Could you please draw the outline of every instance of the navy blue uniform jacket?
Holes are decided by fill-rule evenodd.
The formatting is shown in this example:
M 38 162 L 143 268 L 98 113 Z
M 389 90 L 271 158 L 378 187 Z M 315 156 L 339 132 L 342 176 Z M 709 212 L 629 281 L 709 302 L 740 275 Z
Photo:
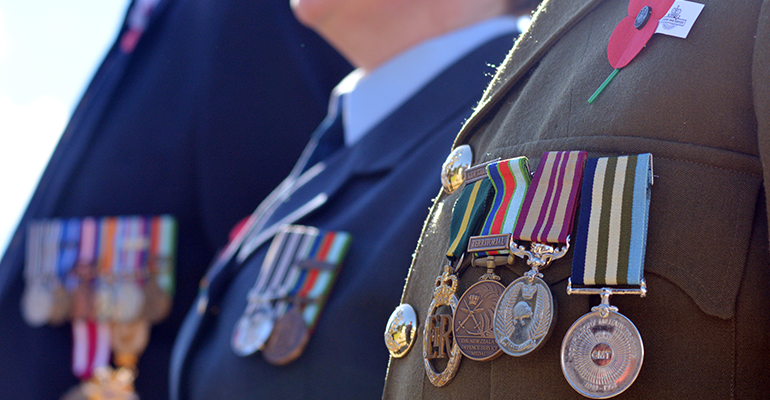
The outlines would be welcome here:
M 317 200 L 308 214 L 298 220 L 286 222 L 318 227 L 324 230 L 347 231 L 352 235 L 351 247 L 312 338 L 301 357 L 287 366 L 275 367 L 264 361 L 260 353 L 244 358 L 236 356 L 229 346 L 234 326 L 245 309 L 247 293 L 254 284 L 269 243 L 267 239 L 242 265 L 233 260 L 219 274 L 232 276 L 227 283 L 215 285 L 216 276 L 212 281 L 207 310 L 202 316 L 192 309 L 181 329 L 172 356 L 172 398 L 187 399 L 294 398 L 317 399 L 373 399 L 381 396 L 388 356 L 382 336 L 388 317 L 398 303 L 415 244 L 432 199 L 439 192 L 441 165 L 450 151 L 453 139 L 481 95 L 493 69 L 490 64 L 499 64 L 512 44 L 513 36 L 509 35 L 491 41 L 472 52 L 442 73 L 351 147 L 341 149 L 326 158 L 321 172 L 301 187 L 279 206 L 268 220 L 263 231 L 292 212 Z
M 143 400 L 167 398 L 168 360 L 175 334 L 196 293 L 199 280 L 235 222 L 249 213 L 292 167 L 313 130 L 325 115 L 328 93 L 351 67 L 316 34 L 299 25 L 291 13 L 288 0 L 256 1 L 236 0 L 160 0 L 134 51 L 123 55 L 116 44 L 110 49 L 71 118 L 0 266 L 0 366 L 0 397 L 11 399 L 56 399 L 77 382 L 71 371 L 71 333 L 70 326 L 30 328 L 21 320 L 19 302 L 23 288 L 24 226 L 32 218 L 169 213 L 179 220 L 177 291 L 174 310 L 165 322 L 152 328 L 151 342 L 138 364 L 137 390 Z

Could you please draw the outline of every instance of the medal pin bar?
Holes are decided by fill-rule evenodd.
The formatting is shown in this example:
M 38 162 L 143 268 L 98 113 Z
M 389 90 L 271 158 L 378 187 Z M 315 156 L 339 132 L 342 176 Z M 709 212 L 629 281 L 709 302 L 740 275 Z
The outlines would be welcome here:
M 285 281 L 290 266 L 306 228 L 299 226 L 284 226 L 276 234 L 260 269 L 260 273 L 248 295 L 247 299 L 248 303 L 243 315 L 236 324 L 231 341 L 231 347 L 236 354 L 243 357 L 254 353 L 262 348 L 272 332 L 276 319 L 274 301 L 279 298 L 277 293 Z
M 523 356 L 539 348 L 549 337 L 555 323 L 556 305 L 548 284 L 544 281 L 541 271 L 548 267 L 553 260 L 563 257 L 569 250 L 570 236 L 587 152 L 579 151 L 545 152 L 523 199 L 520 214 L 513 229 L 509 244 L 511 254 L 526 259 L 530 270 L 507 286 L 495 309 L 494 328 L 495 339 L 505 353 L 512 356 Z M 530 250 L 526 249 L 516 241 L 530 242 Z M 550 244 L 564 244 L 560 248 Z
M 631 156 L 609 157 L 589 160 L 586 166 L 586 178 L 583 184 L 581 206 L 572 271 L 567 290 L 568 294 L 597 294 L 601 296 L 601 303 L 575 322 L 566 333 L 561 346 L 561 366 L 568 383 L 582 395 L 592 398 L 608 398 L 620 394 L 633 384 L 641 369 L 644 353 L 642 338 L 633 323 L 608 302 L 611 295 L 638 295 L 643 298 L 647 293 L 643 270 L 646 245 L 652 171 L 652 157 L 649 153 Z M 581 287 L 573 287 L 573 282 Z
M 316 326 L 318 319 L 350 245 L 351 238 L 348 233 L 331 231 L 320 234 L 316 228 L 307 227 L 303 242 L 295 257 L 292 276 L 288 277 L 279 293 L 285 300 L 280 300 L 277 307 L 279 316 L 273 330 L 262 351 L 264 359 L 274 365 L 286 365 L 297 359 L 304 351 Z

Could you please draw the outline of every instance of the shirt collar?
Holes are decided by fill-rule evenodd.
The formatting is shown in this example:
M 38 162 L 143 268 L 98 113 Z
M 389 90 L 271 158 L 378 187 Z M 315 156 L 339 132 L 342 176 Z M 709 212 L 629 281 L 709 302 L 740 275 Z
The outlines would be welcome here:
M 342 106 L 345 143 L 348 147 L 354 144 L 370 130 L 444 70 L 469 52 L 493 38 L 509 33 L 517 31 L 516 18 L 511 16 L 504 16 L 490 19 L 423 42 L 408 49 L 367 74 L 361 68 L 352 72 L 340 82 L 333 92 L 329 110 L 334 111 L 338 106 Z

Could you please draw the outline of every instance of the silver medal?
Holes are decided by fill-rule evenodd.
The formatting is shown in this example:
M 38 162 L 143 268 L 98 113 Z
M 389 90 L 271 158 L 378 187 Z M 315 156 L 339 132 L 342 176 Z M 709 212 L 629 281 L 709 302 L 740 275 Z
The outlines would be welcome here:
M 36 283 L 28 284 L 24 292 L 21 300 L 22 314 L 26 323 L 33 327 L 39 327 L 45 325 L 49 320 L 53 306 L 53 302 L 54 298 L 52 289 L 47 288 L 41 281 Z
M 253 305 L 254 309 L 250 312 L 245 312 L 236 325 L 231 342 L 231 346 L 234 352 L 241 357 L 248 356 L 262 349 L 273 330 L 276 318 L 274 309 L 270 301 L 261 301 Z
M 561 366 L 566 379 L 575 390 L 587 397 L 601 399 L 613 397 L 625 391 L 636 379 L 642 366 L 644 351 L 642 340 L 638 330 L 629 319 L 613 310 L 599 308 L 576 321 L 567 332 L 562 344 L 561 353 Z
M 497 343 L 505 353 L 514 356 L 523 356 L 535 350 L 547 340 L 555 320 L 555 303 L 551 292 L 547 284 L 537 276 L 523 276 L 513 281 L 503 292 L 495 310 L 494 319 L 494 332 Z
M 115 290 L 115 300 L 112 317 L 116 322 L 131 322 L 135 320 L 139 317 L 144 306 L 144 293 L 141 287 L 135 282 L 128 282 L 124 281 L 116 285 Z

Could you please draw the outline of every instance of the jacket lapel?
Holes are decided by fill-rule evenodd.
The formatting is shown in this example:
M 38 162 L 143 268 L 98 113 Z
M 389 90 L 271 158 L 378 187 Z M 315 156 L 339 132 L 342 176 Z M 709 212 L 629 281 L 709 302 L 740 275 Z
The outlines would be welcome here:
M 559 39 L 577 23 L 600 4 L 604 0 L 587 0 L 583 1 L 559 0 L 544 0 L 534 14 L 530 28 L 521 35 L 492 80 L 474 113 L 462 128 L 455 141 L 455 146 L 466 143 L 470 133 L 502 97 L 544 56 Z
M 501 58 L 501 49 L 506 49 L 513 40 L 513 35 L 505 35 L 490 42 L 469 54 L 441 74 L 370 131 L 353 147 L 341 149 L 321 163 L 307 170 L 313 173 L 313 168 L 321 168 L 320 172 L 299 188 L 282 204 L 278 207 L 258 234 L 247 245 L 250 253 L 270 239 L 281 225 L 293 223 L 321 207 L 334 197 L 351 179 L 377 173 L 387 173 L 412 152 L 414 148 L 445 126 L 447 120 L 469 109 L 478 98 L 478 88 L 487 83 L 489 77 L 482 72 L 486 65 Z M 242 263 L 246 256 L 245 251 L 237 256 Z

